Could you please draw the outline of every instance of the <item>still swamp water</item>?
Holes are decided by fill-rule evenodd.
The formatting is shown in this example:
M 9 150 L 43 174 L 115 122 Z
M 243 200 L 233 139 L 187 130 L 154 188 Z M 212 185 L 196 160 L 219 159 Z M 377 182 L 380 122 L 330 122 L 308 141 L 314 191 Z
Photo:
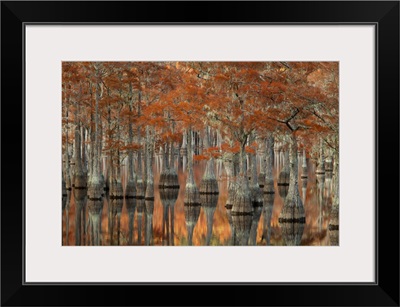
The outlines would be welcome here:
M 106 191 L 101 201 L 88 200 L 85 189 L 68 191 L 67 197 L 63 197 L 62 224 L 62 245 L 117 245 L 150 245 L 185 246 L 189 245 L 202 246 L 209 245 L 213 246 L 236 245 L 235 230 L 232 226 L 229 212 L 225 206 L 228 196 L 226 173 L 222 162 L 215 162 L 215 173 L 218 179 L 219 195 L 201 195 L 201 207 L 184 208 L 184 193 L 187 173 L 184 160 L 176 159 L 175 166 L 178 171 L 179 189 L 160 190 L 158 186 L 162 164 L 162 158 L 156 156 L 154 166 L 154 200 L 134 199 L 111 199 Z M 306 246 L 316 246 L 337 245 L 338 231 L 329 231 L 328 227 L 332 202 L 332 172 L 321 176 L 315 174 L 315 165 L 308 160 L 308 178 L 304 179 L 299 176 L 299 191 L 304 204 L 306 219 L 306 224 L 282 225 L 277 221 L 285 199 L 279 193 L 277 185 L 277 176 L 282 168 L 283 161 L 279 159 L 274 162 L 274 174 L 275 194 L 269 195 L 264 194 L 264 205 L 255 210 L 251 227 L 248 245 L 267 246 L 299 245 Z M 194 164 L 195 183 L 199 186 L 206 167 L 206 161 L 199 161 Z M 122 185 L 125 186 L 126 170 L 122 165 Z

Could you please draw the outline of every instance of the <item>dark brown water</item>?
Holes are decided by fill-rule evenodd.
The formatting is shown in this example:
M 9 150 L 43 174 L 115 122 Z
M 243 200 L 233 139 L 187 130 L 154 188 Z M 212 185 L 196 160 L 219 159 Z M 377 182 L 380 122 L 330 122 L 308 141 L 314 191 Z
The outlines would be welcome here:
M 219 194 L 216 198 L 217 203 L 216 207 L 208 206 L 204 204 L 186 215 L 183 202 L 186 174 L 183 170 L 183 165 L 179 162 L 178 175 L 180 188 L 175 202 L 173 193 L 160 195 L 158 184 L 160 172 L 160 161 L 156 160 L 154 168 L 155 201 L 136 200 L 110 200 L 107 195 L 99 202 L 89 201 L 85 198 L 79 201 L 78 205 L 83 207 L 84 217 L 81 221 L 80 233 L 77 234 L 76 221 L 77 203 L 73 189 L 65 201 L 65 207 L 63 214 L 62 245 L 76 245 L 77 237 L 81 245 L 188 245 L 188 230 L 193 229 L 193 245 L 233 245 L 232 232 L 225 206 L 227 198 L 227 181 L 222 164 L 216 164 L 216 172 L 219 185 Z M 267 243 L 264 221 L 264 211 L 261 212 L 260 220 L 254 222 L 255 245 L 287 245 L 287 232 L 295 232 L 301 245 L 330 245 L 331 241 L 327 230 L 331 203 L 331 180 L 327 176 L 318 180 L 314 174 L 314 168 L 310 164 L 308 178 L 305 182 L 299 178 L 299 189 L 301 197 L 305 200 L 306 223 L 302 229 L 296 227 L 288 229 L 280 226 L 278 222 L 278 217 L 283 205 L 283 200 L 279 195 L 276 183 L 276 175 L 280 169 L 279 164 L 275 169 L 275 190 L 270 229 L 270 239 Z M 195 180 L 198 187 L 205 169 L 205 162 L 197 162 L 194 167 Z M 212 232 L 207 233 L 207 216 L 210 225 L 212 222 Z M 67 231 L 67 211 L 68 213 L 68 234 Z M 197 222 L 194 221 L 199 214 Z M 81 191 L 83 196 L 86 191 Z M 96 220 L 101 220 L 97 225 Z

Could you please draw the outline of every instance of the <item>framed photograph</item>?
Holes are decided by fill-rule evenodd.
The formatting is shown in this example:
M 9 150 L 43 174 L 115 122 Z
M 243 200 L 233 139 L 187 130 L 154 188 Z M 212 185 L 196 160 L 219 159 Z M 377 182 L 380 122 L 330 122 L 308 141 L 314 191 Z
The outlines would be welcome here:
M 104 2 L 24 2 L 2 1 L 1 6 L 2 45 L 1 82 L 2 103 L 1 304 L 5 306 L 238 305 L 312 306 L 399 306 L 399 1 L 330 2 L 326 1 L 192 2 Z

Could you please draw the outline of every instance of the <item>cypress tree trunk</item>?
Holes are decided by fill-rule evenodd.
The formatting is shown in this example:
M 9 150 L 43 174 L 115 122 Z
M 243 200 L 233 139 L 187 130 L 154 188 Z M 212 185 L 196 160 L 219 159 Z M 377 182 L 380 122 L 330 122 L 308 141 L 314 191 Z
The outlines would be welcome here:
M 115 165 L 113 169 L 114 170 L 112 184 L 110 187 L 110 198 L 113 199 L 119 199 L 123 198 L 124 195 L 121 180 L 121 164 L 120 151 L 118 147 L 116 147 L 118 148 L 114 151 L 116 155 L 115 158 Z M 120 134 L 119 115 L 118 118 L 116 126 L 116 140 L 118 144 L 120 140 Z
M 90 135 L 89 154 L 88 152 L 89 158 L 88 168 L 89 182 L 89 186 L 90 186 L 93 174 L 94 166 L 94 156 L 95 136 L 94 122 L 95 122 L 94 112 L 91 112 L 91 122 Z
M 167 180 L 167 176 L 169 168 L 168 163 L 168 152 L 169 148 L 166 144 L 165 146 L 161 148 L 162 162 L 162 169 L 160 175 L 159 184 L 159 188 L 166 188 L 168 187 Z
M 131 98 L 129 102 L 129 113 L 130 111 L 129 118 L 130 118 L 128 126 L 128 143 L 130 147 L 129 146 L 128 153 L 128 161 L 127 168 L 128 172 L 127 181 L 125 189 L 125 198 L 132 198 L 136 197 L 136 176 L 134 171 L 133 154 L 132 143 L 133 145 L 133 135 L 132 118 L 131 114 L 133 111 L 133 100 L 132 85 L 130 82 L 129 87 L 129 93 Z
M 151 157 L 149 157 L 149 147 L 148 130 L 148 126 L 146 126 L 145 129 L 145 137 L 143 151 L 143 156 L 144 154 L 143 161 L 144 166 L 143 177 L 143 188 L 145 197 L 146 197 L 147 185 L 147 179 L 149 168 L 148 162 L 149 163 L 148 159 L 151 159 Z
M 249 237 L 253 213 L 252 199 L 248 181 L 247 176 L 246 156 L 245 151 L 245 146 L 247 141 L 247 137 L 243 137 L 241 141 L 240 154 L 240 171 L 235 196 L 233 202 L 231 214 L 232 216 L 232 222 L 235 228 L 235 232 L 238 245 L 247 245 Z
M 187 135 L 188 143 L 188 172 L 185 189 L 184 204 L 185 218 L 188 235 L 188 244 L 192 246 L 192 241 L 194 228 L 197 223 L 200 213 L 200 196 L 199 191 L 196 185 L 194 180 L 193 167 L 193 144 L 192 131 L 191 126 L 188 130 L 188 137 Z
M 215 173 L 214 168 L 214 160 L 212 157 L 211 159 L 207 161 L 206 169 L 200 184 L 200 194 L 219 194 L 218 184 Z
M 324 197 L 324 180 L 323 180 L 325 176 L 323 175 L 316 175 L 317 177 L 317 197 L 318 209 L 319 213 L 317 222 L 320 233 L 322 230 L 323 221 L 323 217 Z
M 265 172 L 266 168 L 266 143 L 265 139 L 261 138 L 259 138 L 259 144 L 258 146 L 260 171 L 259 172 L 258 179 L 259 187 L 264 190 L 266 176 Z
M 330 241 L 330 245 L 335 246 L 339 246 L 339 169 L 338 154 L 336 151 L 334 158 L 334 176 L 335 174 L 333 185 L 333 189 L 334 189 L 333 193 L 332 206 L 330 214 L 330 220 L 328 225 Z
M 100 166 L 99 168 L 100 160 L 99 144 L 100 138 L 99 124 L 100 120 L 99 109 L 99 104 L 102 94 L 100 83 L 96 84 L 95 102 L 95 129 L 94 136 L 95 136 L 93 148 L 94 149 L 93 160 L 93 171 L 91 174 L 90 183 L 88 191 L 88 195 L 89 199 L 96 200 L 100 200 L 102 196 L 103 187 L 100 176 Z M 99 77 L 99 70 L 96 63 L 95 68 L 97 77 Z
M 308 173 L 307 162 L 305 149 L 303 149 L 302 166 L 302 171 L 301 178 L 308 178 Z
M 218 185 L 218 183 L 215 175 L 214 166 L 214 159 L 211 157 L 207 162 L 207 164 L 205 172 L 201 181 L 200 188 L 200 194 L 219 194 Z M 208 126 L 205 130 L 204 143 L 205 147 L 209 149 L 210 143 L 209 127 Z
M 138 150 L 138 156 L 137 160 L 138 162 L 137 169 L 137 173 L 136 192 L 136 198 L 139 199 L 144 199 L 145 195 L 145 190 L 143 181 L 142 162 L 142 150 L 140 147 Z M 141 144 L 141 138 L 139 134 L 138 137 L 138 143 Z
M 75 156 L 75 168 L 74 185 L 75 189 L 86 189 L 87 187 L 87 182 L 86 175 L 83 170 L 82 164 L 81 153 L 81 128 L 80 121 L 78 117 L 79 108 L 79 104 L 77 103 L 76 102 L 75 109 L 75 138 L 74 142 Z
M 280 215 L 279 220 L 281 222 L 292 222 L 305 223 L 305 216 L 304 207 L 299 193 L 298 182 L 298 171 L 297 148 L 297 141 L 293 132 L 291 136 L 290 161 L 290 180 L 288 193 L 285 199 L 283 208 Z
M 70 191 L 72 187 L 71 178 L 70 168 L 69 155 L 69 139 L 68 141 L 69 131 L 68 113 L 68 108 L 67 106 L 66 113 L 66 133 L 65 152 L 65 184 L 66 190 Z
M 95 135 L 95 114 L 96 96 L 96 92 L 94 95 L 95 104 L 93 107 L 93 86 L 94 85 L 90 84 L 89 89 L 91 97 L 90 102 L 90 117 L 89 132 L 88 130 L 90 141 L 88 147 L 88 179 L 89 180 L 88 185 L 90 186 L 92 178 L 94 166 L 94 157 Z
M 182 145 L 180 151 L 182 156 L 188 155 L 187 154 L 187 133 L 185 129 L 183 132 L 182 141 Z
M 307 186 L 308 180 L 307 178 L 303 178 L 301 179 L 302 183 L 302 199 L 304 206 L 306 202 Z
M 103 126 L 101 118 L 99 113 L 99 124 L 98 126 L 99 130 L 98 149 L 98 163 L 100 178 L 100 183 L 102 187 L 102 195 L 104 195 L 104 192 L 103 192 L 106 186 L 105 183 L 104 175 L 103 162 L 102 152 L 103 136 Z
M 136 192 L 136 197 L 139 199 L 144 199 L 145 195 L 145 189 L 143 180 L 142 161 L 142 145 L 141 132 L 141 128 L 142 127 L 138 126 L 137 131 L 137 138 L 139 146 L 137 160 L 138 165 L 137 166 L 137 171 Z M 138 116 L 141 116 L 141 99 L 142 95 L 140 90 L 138 96 Z
M 232 219 L 232 215 L 231 212 L 236 191 L 236 183 L 237 185 L 234 163 L 235 158 L 238 156 L 232 153 L 226 154 L 225 152 L 224 157 L 225 155 L 224 162 L 224 167 L 227 175 L 228 195 L 225 207 L 227 210 L 228 221 L 230 226 L 231 232 L 231 244 L 235 246 L 235 231 Z
M 81 149 L 82 165 L 83 171 L 86 177 L 87 177 L 87 163 L 85 138 L 86 134 L 86 130 L 84 126 L 82 124 L 81 129 Z
M 238 161 L 238 154 L 230 153 L 225 153 L 224 156 L 224 160 L 223 164 L 227 175 L 228 195 L 226 206 L 229 210 L 232 208 L 233 202 L 237 187 L 236 188 L 237 181 L 237 177 L 236 179 L 237 174 L 235 165 L 235 161 Z
M 258 181 L 257 170 L 257 163 L 256 154 L 255 152 L 250 154 L 251 175 L 251 181 L 250 188 L 252 200 L 253 207 L 262 207 L 263 201 L 263 192 L 259 185 Z M 253 143 L 255 140 L 255 136 L 253 135 L 250 140 L 250 143 Z
M 280 167 L 281 169 L 283 165 L 284 167 L 285 159 L 285 153 L 283 148 L 281 146 L 280 155 Z
M 316 172 L 316 174 L 325 174 L 325 162 L 324 151 L 323 144 L 323 140 L 321 137 L 320 142 L 320 153 L 319 157 L 318 166 Z
M 289 154 L 290 150 L 289 148 L 285 151 L 284 156 L 284 164 L 282 169 L 279 174 L 278 181 L 277 186 L 278 184 L 278 191 L 282 199 L 285 200 L 289 190 L 290 182 L 291 169 L 290 166 L 290 159 Z
M 332 156 L 330 152 L 328 150 L 327 155 L 327 156 L 325 160 L 325 177 L 327 182 L 328 180 L 330 184 L 333 174 L 333 165 Z M 328 191 L 331 187 L 329 186 L 326 186 L 326 187 Z
M 148 125 L 146 128 L 146 141 L 147 147 L 146 145 L 147 150 L 146 155 L 146 180 L 147 180 L 146 184 L 146 188 L 145 199 L 148 200 L 154 200 L 154 180 L 153 167 L 154 147 L 154 143 L 153 138 L 150 134 L 150 128 Z
M 168 149 L 167 151 L 166 162 L 167 167 L 166 168 L 164 175 L 165 180 L 163 186 L 163 187 L 168 188 L 179 188 L 178 175 L 175 169 L 174 164 L 174 148 L 172 140 L 170 143 L 166 145 Z
M 274 159 L 274 139 L 271 133 L 267 136 L 266 143 L 266 158 L 265 179 L 264 190 L 264 194 L 273 194 L 275 193 L 274 184 L 273 169 Z
M 251 184 L 250 188 L 252 200 L 253 210 L 254 210 L 252 218 L 251 226 L 250 230 L 249 245 L 256 245 L 256 240 L 258 224 L 261 216 L 263 204 L 263 192 L 258 183 L 257 171 L 257 167 L 256 154 L 250 153 L 251 177 Z M 254 136 L 249 140 L 251 144 L 254 140 Z
M 192 131 L 190 127 L 188 130 L 188 173 L 186 181 L 185 191 L 184 204 L 187 205 L 192 205 L 199 206 L 200 204 L 199 195 L 199 191 L 196 185 L 194 180 L 193 165 L 193 152 L 192 135 Z
M 170 141 L 169 146 L 170 146 L 169 157 L 169 166 L 171 170 L 175 170 L 174 159 L 175 150 L 174 143 L 173 141 Z
M 111 173 L 112 175 L 112 165 L 113 153 L 112 149 L 109 149 L 107 156 L 107 170 L 105 180 L 105 190 L 108 191 L 110 190 L 111 182 L 112 178 Z M 111 109 L 110 104 L 108 104 L 107 111 L 107 127 L 108 131 L 107 132 L 108 141 L 110 144 L 112 140 L 111 131 Z

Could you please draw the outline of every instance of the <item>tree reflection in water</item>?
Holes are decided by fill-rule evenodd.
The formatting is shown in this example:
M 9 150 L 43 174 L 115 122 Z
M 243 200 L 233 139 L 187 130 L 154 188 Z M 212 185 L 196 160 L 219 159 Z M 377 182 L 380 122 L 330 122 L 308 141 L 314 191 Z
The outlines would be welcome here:
M 128 212 L 128 245 L 133 245 L 133 238 L 134 224 L 134 220 L 136 208 L 136 199 L 134 198 L 126 198 L 125 200 L 127 212 Z
M 68 189 L 62 198 L 63 218 L 63 245 L 228 245 L 329 245 L 338 245 L 338 205 L 334 206 L 333 191 L 335 184 L 335 176 L 331 177 L 325 175 L 325 181 L 315 175 L 313 167 L 308 166 L 308 178 L 299 178 L 299 190 L 306 214 L 306 223 L 277 223 L 283 201 L 278 190 L 278 173 L 274 171 L 275 186 L 273 191 L 264 189 L 262 206 L 253 206 L 252 214 L 232 215 L 228 185 L 229 179 L 226 175 L 225 162 L 222 168 L 216 175 L 218 179 L 219 194 L 205 194 L 200 190 L 201 182 L 206 170 L 207 161 L 194 162 L 193 170 L 195 183 L 199 188 L 198 205 L 184 205 L 186 177 L 181 163 L 179 169 L 179 188 L 159 188 L 159 171 L 155 172 L 154 181 L 154 201 L 134 198 L 110 199 L 107 192 L 101 200 L 88 200 L 87 189 Z M 231 187 L 233 191 L 237 183 L 232 180 Z M 282 197 L 287 186 L 281 186 Z M 218 163 L 213 163 L 216 170 Z M 285 167 L 281 164 L 281 170 Z
M 87 190 L 85 189 L 80 189 L 74 188 L 73 191 L 74 191 L 75 207 L 75 245 L 81 245 L 81 241 L 85 246 L 85 236 L 86 232 L 85 227 L 85 220 L 86 216 L 85 214 L 86 210 Z
M 200 199 L 201 205 L 206 216 L 207 232 L 205 245 L 209 246 L 211 242 L 213 223 L 214 214 L 217 206 L 218 200 L 218 194 L 200 194 Z
M 271 219 L 273 210 L 274 202 L 274 194 L 268 193 L 264 193 L 263 214 L 263 234 L 262 239 L 266 240 L 266 245 L 270 245 L 271 237 Z
M 280 226 L 282 231 L 282 235 L 283 241 L 285 246 L 296 246 L 300 245 L 303 234 L 305 223 L 296 221 L 292 222 L 286 222 L 280 223 Z
M 136 217 L 137 215 L 137 245 L 142 245 L 142 235 L 143 219 L 143 215 L 145 208 L 145 202 L 144 198 L 139 198 L 141 199 L 137 199 L 136 208 L 137 212 Z
M 101 200 L 96 200 L 98 199 L 93 200 L 89 199 L 87 203 L 88 207 L 89 221 L 89 228 L 90 226 L 89 233 L 90 234 L 89 239 L 90 245 L 100 245 L 101 231 L 101 218 L 103 206 L 103 201 Z
M 153 218 L 154 204 L 154 200 L 145 200 L 145 213 L 146 211 L 145 223 L 146 227 L 145 228 L 145 245 L 150 246 L 148 245 L 153 245 Z
M 111 215 L 109 218 L 109 231 L 110 245 L 120 245 L 120 234 L 121 224 L 120 226 L 121 220 L 121 215 L 123 204 L 123 199 L 119 198 L 112 198 L 114 199 L 110 199 L 109 206 L 109 214 Z
M 70 190 L 66 190 L 65 194 L 63 194 L 62 199 L 62 216 L 66 215 L 65 216 L 65 221 L 64 219 L 65 225 L 65 233 L 63 233 L 64 241 L 64 245 L 69 245 L 69 214 L 70 204 L 71 194 Z
M 175 203 L 178 198 L 179 189 L 175 188 L 165 188 L 160 190 L 160 199 L 163 207 L 162 224 L 162 245 L 174 245 L 174 213 Z

